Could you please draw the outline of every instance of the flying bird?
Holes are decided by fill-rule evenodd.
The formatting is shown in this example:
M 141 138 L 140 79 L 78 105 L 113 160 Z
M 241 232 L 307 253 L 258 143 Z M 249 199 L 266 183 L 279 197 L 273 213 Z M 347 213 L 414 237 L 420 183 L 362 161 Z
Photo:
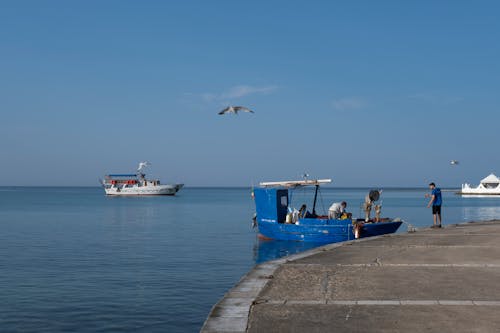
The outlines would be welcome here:
M 451 160 L 450 163 L 452 165 L 458 165 L 459 163 L 459 161 L 455 160 Z
M 149 166 L 152 165 L 148 162 L 140 162 L 138 167 L 137 172 L 141 172 L 143 168 L 147 167 L 145 166 Z
M 219 115 L 223 115 L 227 113 L 237 114 L 240 111 L 248 112 L 250 113 L 254 113 L 254 111 L 242 106 L 229 106 L 227 107 L 218 113 Z

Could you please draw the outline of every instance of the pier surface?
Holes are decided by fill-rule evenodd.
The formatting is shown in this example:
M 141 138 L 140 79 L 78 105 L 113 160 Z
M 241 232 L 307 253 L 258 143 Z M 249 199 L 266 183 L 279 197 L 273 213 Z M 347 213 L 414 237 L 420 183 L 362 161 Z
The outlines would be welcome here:
M 500 241 L 500 221 L 454 224 L 441 229 L 423 229 L 413 233 L 382 236 L 355 241 L 333 244 L 285 258 L 258 265 L 248 274 L 215 305 L 201 332 L 442 332 L 500 332 L 500 326 Z

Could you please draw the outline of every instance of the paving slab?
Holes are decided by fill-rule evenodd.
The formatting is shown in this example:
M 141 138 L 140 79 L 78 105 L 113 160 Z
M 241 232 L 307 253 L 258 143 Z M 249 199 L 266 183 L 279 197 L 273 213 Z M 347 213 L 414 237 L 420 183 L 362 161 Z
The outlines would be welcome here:
M 386 265 L 390 264 L 423 265 L 477 265 L 500 266 L 500 247 L 494 245 L 477 247 L 473 246 L 453 246 L 443 247 L 421 246 L 407 246 L 375 247 L 357 246 L 353 245 L 340 248 L 336 250 L 335 257 L 328 252 L 321 253 L 313 256 L 295 261 L 294 264 L 318 264 L 323 266 L 330 265 Z M 469 240 L 475 237 L 470 235 Z
M 406 299 L 427 300 L 431 299 L 472 300 L 500 300 L 500 289 L 496 285 L 500 278 L 500 267 L 491 268 L 485 267 L 420 267 L 416 269 L 412 267 L 400 267 L 396 266 L 388 268 L 382 266 L 372 267 L 360 266 L 344 267 L 323 267 L 316 265 L 308 267 L 302 265 L 298 267 L 283 267 L 278 270 L 272 279 L 259 295 L 260 299 L 273 300 L 340 300 L 379 299 L 385 300 L 392 299 Z
M 286 305 L 282 306 L 262 304 L 253 308 L 248 325 L 248 332 L 385 332 L 486 332 L 500 332 L 500 307 L 448 305 L 322 305 Z

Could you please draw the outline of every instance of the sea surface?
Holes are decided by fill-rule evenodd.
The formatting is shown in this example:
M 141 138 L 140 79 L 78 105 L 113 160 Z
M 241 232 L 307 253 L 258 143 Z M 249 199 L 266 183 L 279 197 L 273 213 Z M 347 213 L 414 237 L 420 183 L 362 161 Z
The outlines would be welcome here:
M 257 263 L 305 250 L 318 245 L 295 242 L 262 241 L 257 238 L 250 219 L 255 211 L 250 188 L 184 188 L 174 197 L 106 197 L 100 187 L 0 187 L 0 332 L 198 332 L 213 305 Z M 425 189 L 393 189 L 384 189 L 382 194 L 383 216 L 400 217 L 406 221 L 398 232 L 406 232 L 408 226 L 417 228 L 432 225 L 432 213 L 426 207 Z M 449 191 L 443 193 L 443 224 L 447 224 L 500 218 L 500 197 L 463 198 Z M 342 189 L 324 188 L 320 194 L 317 209 L 319 213 L 326 211 L 332 202 L 345 200 L 354 217 L 361 216 L 360 205 L 369 189 Z M 303 202 L 312 207 L 311 192 L 297 191 L 292 197 L 292 204 L 298 208 Z

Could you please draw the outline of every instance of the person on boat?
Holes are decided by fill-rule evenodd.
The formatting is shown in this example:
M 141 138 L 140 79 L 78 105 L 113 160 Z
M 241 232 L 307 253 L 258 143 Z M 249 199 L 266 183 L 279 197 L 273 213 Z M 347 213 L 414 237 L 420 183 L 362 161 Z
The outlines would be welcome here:
M 442 200 L 441 189 L 436 187 L 435 182 L 430 182 L 429 187 L 431 190 L 431 194 L 426 194 L 425 197 L 431 197 L 431 198 L 427 206 L 427 208 L 431 207 L 432 205 L 433 220 L 433 224 L 432 228 L 441 228 L 441 210 Z
M 306 217 L 307 213 L 307 208 L 306 204 L 304 204 L 300 207 L 298 215 L 301 219 L 302 218 Z
M 334 203 L 329 207 L 329 210 L 328 215 L 329 219 L 340 219 L 344 213 L 345 214 L 347 215 L 350 214 L 345 211 L 347 205 L 348 204 L 344 201 L 340 202 Z

